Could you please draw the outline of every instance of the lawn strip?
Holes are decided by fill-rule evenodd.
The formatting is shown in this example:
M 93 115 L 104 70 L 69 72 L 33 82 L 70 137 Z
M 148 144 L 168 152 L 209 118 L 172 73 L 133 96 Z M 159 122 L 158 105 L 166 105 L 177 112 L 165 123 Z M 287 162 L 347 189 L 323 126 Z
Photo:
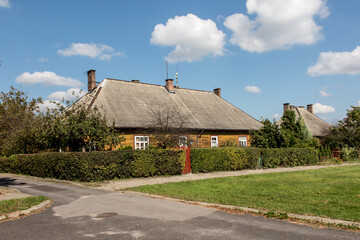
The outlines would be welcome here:
M 43 196 L 35 196 L 33 197 L 21 198 L 17 199 L 13 199 L 0 201 L 0 215 L 1 215 L 13 212 L 25 210 L 35 205 L 37 205 L 49 199 Z
M 289 213 L 325 217 L 360 222 L 360 166 L 355 165 L 297 172 L 272 173 L 257 175 L 252 175 L 233 177 L 211 179 L 156 185 L 143 186 L 129 189 L 129 190 L 161 195 L 180 199 L 246 207 Z

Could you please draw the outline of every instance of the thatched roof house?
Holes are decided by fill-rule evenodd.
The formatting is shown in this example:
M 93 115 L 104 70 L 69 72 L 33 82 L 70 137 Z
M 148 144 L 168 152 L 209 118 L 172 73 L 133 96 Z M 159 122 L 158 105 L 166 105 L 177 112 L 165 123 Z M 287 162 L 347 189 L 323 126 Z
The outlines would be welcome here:
M 88 108 L 92 108 L 97 107 L 101 113 L 106 114 L 109 125 L 114 122 L 116 127 L 125 133 L 129 145 L 133 145 L 136 149 L 136 135 L 145 135 L 141 133 L 142 129 L 147 129 L 154 116 L 159 110 L 169 108 L 176 109 L 176 113 L 180 116 L 186 116 L 186 128 L 192 133 L 197 130 L 195 147 L 207 147 L 219 145 L 231 138 L 239 145 L 239 139 L 246 140 L 246 145 L 248 145 L 248 135 L 250 130 L 257 130 L 262 127 L 261 123 L 225 100 L 221 96 L 221 89 L 214 89 L 214 92 L 180 88 L 175 86 L 172 79 L 167 79 L 165 86 L 143 83 L 138 80 L 126 81 L 106 78 L 96 86 L 95 79 L 95 69 L 88 72 L 88 93 L 80 99 L 77 103 L 87 104 Z
M 315 115 L 314 116 L 313 109 L 313 105 L 311 104 L 307 105 L 307 109 L 306 109 L 302 106 L 296 107 L 287 103 L 283 104 L 284 108 L 284 112 L 287 110 L 291 110 L 295 111 L 296 115 L 297 118 L 302 117 L 308 129 L 313 136 L 319 138 L 324 137 L 328 132 L 331 126 L 331 125 L 322 119 Z M 281 123 L 281 118 L 278 122 L 279 126 Z

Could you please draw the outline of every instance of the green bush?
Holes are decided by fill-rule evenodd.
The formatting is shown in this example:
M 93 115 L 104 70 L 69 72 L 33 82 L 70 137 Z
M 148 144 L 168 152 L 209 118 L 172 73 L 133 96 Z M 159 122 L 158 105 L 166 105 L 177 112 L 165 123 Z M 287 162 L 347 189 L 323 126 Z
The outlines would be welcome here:
M 191 167 L 193 173 L 201 172 L 228 171 L 246 169 L 255 169 L 260 164 L 259 160 L 261 159 L 262 167 L 267 168 L 274 168 L 278 166 L 283 166 L 288 167 L 295 166 L 316 164 L 318 161 L 318 151 L 310 148 L 262 148 L 264 149 L 256 148 L 200 148 L 191 150 Z
M 76 152 L 64 153 L 46 153 L 27 155 L 15 155 L 8 158 L 0 158 L 0 172 L 8 172 L 13 173 L 75 181 L 95 181 L 110 180 L 116 178 L 143 177 L 181 174 L 185 164 L 185 150 L 176 150 L 148 149 L 146 150 L 129 150 L 102 152 L 96 152 L 80 153 Z M 309 148 L 240 148 L 205 148 L 191 149 L 191 167 L 193 173 L 220 171 L 230 171 L 246 169 L 254 169 L 258 167 L 260 158 L 262 165 L 259 167 L 270 168 L 274 168 L 278 166 L 283 166 L 288 167 L 295 166 L 316 164 L 319 158 L 319 154 L 317 150 Z
M 181 174 L 185 163 L 185 155 L 183 150 L 125 150 L 123 151 L 95 152 L 80 153 L 76 152 L 58 153 L 47 153 L 19 155 L 15 155 L 8 158 L 0 158 L 0 172 L 5 172 L 29 175 L 33 176 L 54 178 L 58 179 L 76 181 L 95 181 L 110 180 L 116 178 L 143 177 L 163 175 L 170 175 Z
M 354 160 L 359 158 L 359 153 L 357 149 L 349 147 L 344 147 L 341 149 L 341 153 L 340 158 L 344 160 L 342 161 L 349 161 Z
M 319 157 L 320 161 L 325 161 L 332 158 L 332 154 L 331 150 L 329 146 L 324 146 L 326 147 L 321 147 L 319 150 Z
M 261 154 L 263 166 L 265 168 L 274 168 L 278 166 L 289 167 L 305 165 L 312 165 L 317 163 L 319 159 L 317 150 L 312 148 L 265 148 L 261 150 Z
M 191 167 L 193 173 L 203 172 L 224 171 L 228 171 L 246 169 L 253 169 L 257 166 L 260 154 L 260 149 L 252 148 L 199 148 L 197 149 L 191 149 Z

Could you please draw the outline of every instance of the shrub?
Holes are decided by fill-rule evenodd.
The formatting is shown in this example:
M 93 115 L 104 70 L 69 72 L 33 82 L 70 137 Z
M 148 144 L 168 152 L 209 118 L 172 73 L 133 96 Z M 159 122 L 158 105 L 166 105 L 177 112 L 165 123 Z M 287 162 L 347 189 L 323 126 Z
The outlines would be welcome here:
M 316 149 L 308 148 L 275 148 L 271 149 L 267 148 L 265 149 L 261 149 L 261 155 L 264 168 L 274 168 L 278 166 L 290 167 L 304 165 L 310 165 L 318 163 L 318 152 Z
M 310 148 L 266 148 L 262 149 L 256 148 L 204 148 L 200 149 L 191 149 L 191 165 L 193 173 L 201 172 L 228 171 L 246 169 L 254 169 L 259 165 L 260 156 L 263 168 L 274 168 L 278 166 L 286 166 L 284 167 L 316 164 L 318 161 L 318 151 Z
M 132 146 L 126 145 L 127 146 L 119 147 L 118 149 L 119 151 L 124 150 L 131 150 L 134 148 Z
M 55 178 L 64 180 L 79 181 L 95 181 L 110 180 L 116 178 L 143 177 L 162 175 L 170 175 L 181 174 L 185 161 L 185 155 L 183 150 L 126 150 L 122 151 L 94 152 L 81 153 L 77 152 L 63 153 L 47 153 L 20 155 L 15 155 L 8 158 L 0 158 L 0 172 L 6 172 L 29 175 L 40 177 L 44 177 Z
M 259 158 L 260 154 L 260 150 L 255 148 L 200 148 L 196 149 L 191 149 L 191 167 L 193 173 L 202 172 L 225 171 L 237 170 L 246 169 L 252 169 L 256 168 Z
M 341 153 L 340 158 L 344 160 L 342 161 L 349 161 L 354 160 L 359 158 L 359 154 L 358 150 L 354 149 L 356 148 L 347 147 L 343 147 L 341 150 Z
M 326 147 L 321 147 L 319 150 L 319 157 L 320 161 L 325 161 L 332 158 L 332 155 L 331 150 L 329 146 L 324 146 Z

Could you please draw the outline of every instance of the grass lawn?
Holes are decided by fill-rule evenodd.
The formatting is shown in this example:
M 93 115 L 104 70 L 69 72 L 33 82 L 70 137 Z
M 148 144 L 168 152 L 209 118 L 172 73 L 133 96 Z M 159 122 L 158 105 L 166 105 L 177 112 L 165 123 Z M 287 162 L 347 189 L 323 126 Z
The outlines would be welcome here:
M 144 186 L 127 189 L 129 190 L 161 195 L 181 199 L 231 205 L 283 212 L 326 217 L 360 222 L 360 165 L 354 166 L 346 166 L 296 172 L 272 173 L 234 177 L 221 178 L 165 184 Z
M 16 199 L 6 200 L 0 201 L 0 215 L 3 214 L 9 213 L 22 210 L 25 210 L 33 206 L 41 203 L 48 199 L 49 198 L 47 198 L 43 196 L 33 196 L 35 197 L 31 197 Z

